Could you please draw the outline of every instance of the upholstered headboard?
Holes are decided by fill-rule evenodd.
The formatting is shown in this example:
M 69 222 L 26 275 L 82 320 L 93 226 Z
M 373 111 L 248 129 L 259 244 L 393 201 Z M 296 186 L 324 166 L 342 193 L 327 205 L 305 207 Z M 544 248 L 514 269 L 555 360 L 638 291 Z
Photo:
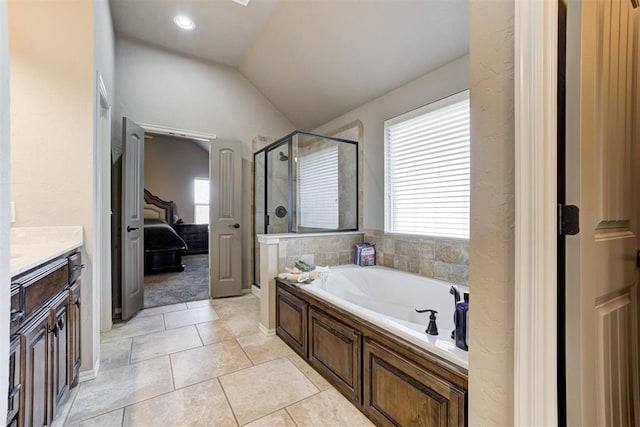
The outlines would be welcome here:
M 173 201 L 166 201 L 154 195 L 146 189 L 144 191 L 144 217 L 145 219 L 149 218 L 165 220 L 170 225 L 174 223 L 177 217 L 177 207 Z

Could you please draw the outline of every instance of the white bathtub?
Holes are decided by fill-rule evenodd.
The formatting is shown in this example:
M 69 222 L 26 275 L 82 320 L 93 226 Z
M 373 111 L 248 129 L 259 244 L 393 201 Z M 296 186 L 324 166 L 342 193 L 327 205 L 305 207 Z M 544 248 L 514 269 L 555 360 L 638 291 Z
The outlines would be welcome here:
M 454 299 L 449 291 L 452 284 L 442 281 L 423 277 L 413 274 L 378 266 L 364 267 L 348 265 L 330 268 L 326 280 L 318 279 L 302 287 L 309 292 L 387 330 L 395 335 L 445 359 L 464 369 L 468 369 L 468 353 L 456 347 L 450 335 L 453 329 Z M 429 321 L 429 313 L 416 313 L 415 308 L 437 310 L 437 324 L 439 332 L 437 336 L 427 335 L 425 331 Z M 461 294 L 468 291 L 468 287 L 457 285 Z

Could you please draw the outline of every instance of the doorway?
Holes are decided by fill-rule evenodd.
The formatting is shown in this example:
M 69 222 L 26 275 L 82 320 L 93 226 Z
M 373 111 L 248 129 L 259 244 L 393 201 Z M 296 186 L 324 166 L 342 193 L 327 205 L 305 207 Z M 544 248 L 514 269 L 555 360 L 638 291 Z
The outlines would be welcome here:
M 209 155 L 210 145 L 209 141 L 150 132 L 145 132 L 144 161 L 144 187 L 147 194 L 144 206 L 145 218 L 145 263 L 144 286 L 144 308 L 175 304 L 209 298 L 209 190 L 210 184 Z M 173 205 L 172 216 L 165 221 L 170 227 L 158 222 L 155 217 L 154 202 L 157 199 Z M 180 256 L 167 262 L 167 257 L 151 255 L 150 251 L 180 251 Z

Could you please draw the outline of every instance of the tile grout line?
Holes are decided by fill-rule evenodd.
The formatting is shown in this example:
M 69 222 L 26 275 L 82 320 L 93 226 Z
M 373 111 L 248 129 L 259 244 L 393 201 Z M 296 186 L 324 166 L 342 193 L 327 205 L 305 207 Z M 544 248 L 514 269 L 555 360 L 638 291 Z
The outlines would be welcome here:
M 296 421 L 292 414 L 290 413 L 289 408 L 292 405 L 290 405 L 284 408 L 284 410 L 285 412 L 293 422 L 296 426 L 300 426 L 299 425 Z
M 215 379 L 219 385 L 222 391 L 225 398 L 226 402 L 230 409 L 236 423 L 236 425 L 240 426 L 242 424 L 240 424 L 236 414 L 226 392 L 226 391 L 219 378 L 221 377 L 219 377 L 215 378 Z

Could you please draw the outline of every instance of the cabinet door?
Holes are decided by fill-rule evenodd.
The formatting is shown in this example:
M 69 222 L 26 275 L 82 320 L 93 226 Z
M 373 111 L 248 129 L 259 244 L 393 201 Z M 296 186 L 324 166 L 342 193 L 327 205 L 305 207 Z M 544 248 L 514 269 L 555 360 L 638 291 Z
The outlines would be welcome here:
M 52 400 L 52 408 L 54 412 L 60 404 L 64 396 L 68 389 L 69 371 L 69 330 L 70 332 L 68 303 L 69 297 L 68 291 L 65 291 L 53 304 L 51 310 L 51 324 L 49 329 L 51 348 L 51 366 L 52 392 L 51 396 Z
M 278 287 L 277 292 L 276 329 L 277 335 L 299 354 L 306 359 L 307 355 L 307 303 Z
M 17 420 L 18 415 L 22 384 L 21 383 L 21 350 L 19 336 L 10 341 L 9 366 L 9 372 L 8 405 L 7 422 L 10 423 L 14 420 Z
M 26 325 L 21 335 L 21 343 L 24 360 L 23 405 L 20 412 L 20 426 L 48 426 L 51 419 L 49 384 L 50 380 L 50 371 L 49 326 L 50 320 L 49 311 L 45 310 L 36 316 L 33 321 Z
M 78 377 L 81 360 L 81 281 L 77 280 L 71 287 L 69 295 L 69 347 L 70 351 L 68 373 L 69 371 L 69 378 L 68 383 L 71 387 L 76 385 L 78 381 Z
M 361 404 L 361 336 L 360 332 L 330 317 L 324 313 L 312 307 L 309 311 L 310 326 L 309 331 L 309 362 L 320 372 L 327 376 L 339 390 L 357 404 Z
M 364 344 L 364 412 L 379 425 L 400 426 L 465 426 L 466 392 L 435 375 L 419 367 L 392 351 L 374 342 L 367 339 Z

